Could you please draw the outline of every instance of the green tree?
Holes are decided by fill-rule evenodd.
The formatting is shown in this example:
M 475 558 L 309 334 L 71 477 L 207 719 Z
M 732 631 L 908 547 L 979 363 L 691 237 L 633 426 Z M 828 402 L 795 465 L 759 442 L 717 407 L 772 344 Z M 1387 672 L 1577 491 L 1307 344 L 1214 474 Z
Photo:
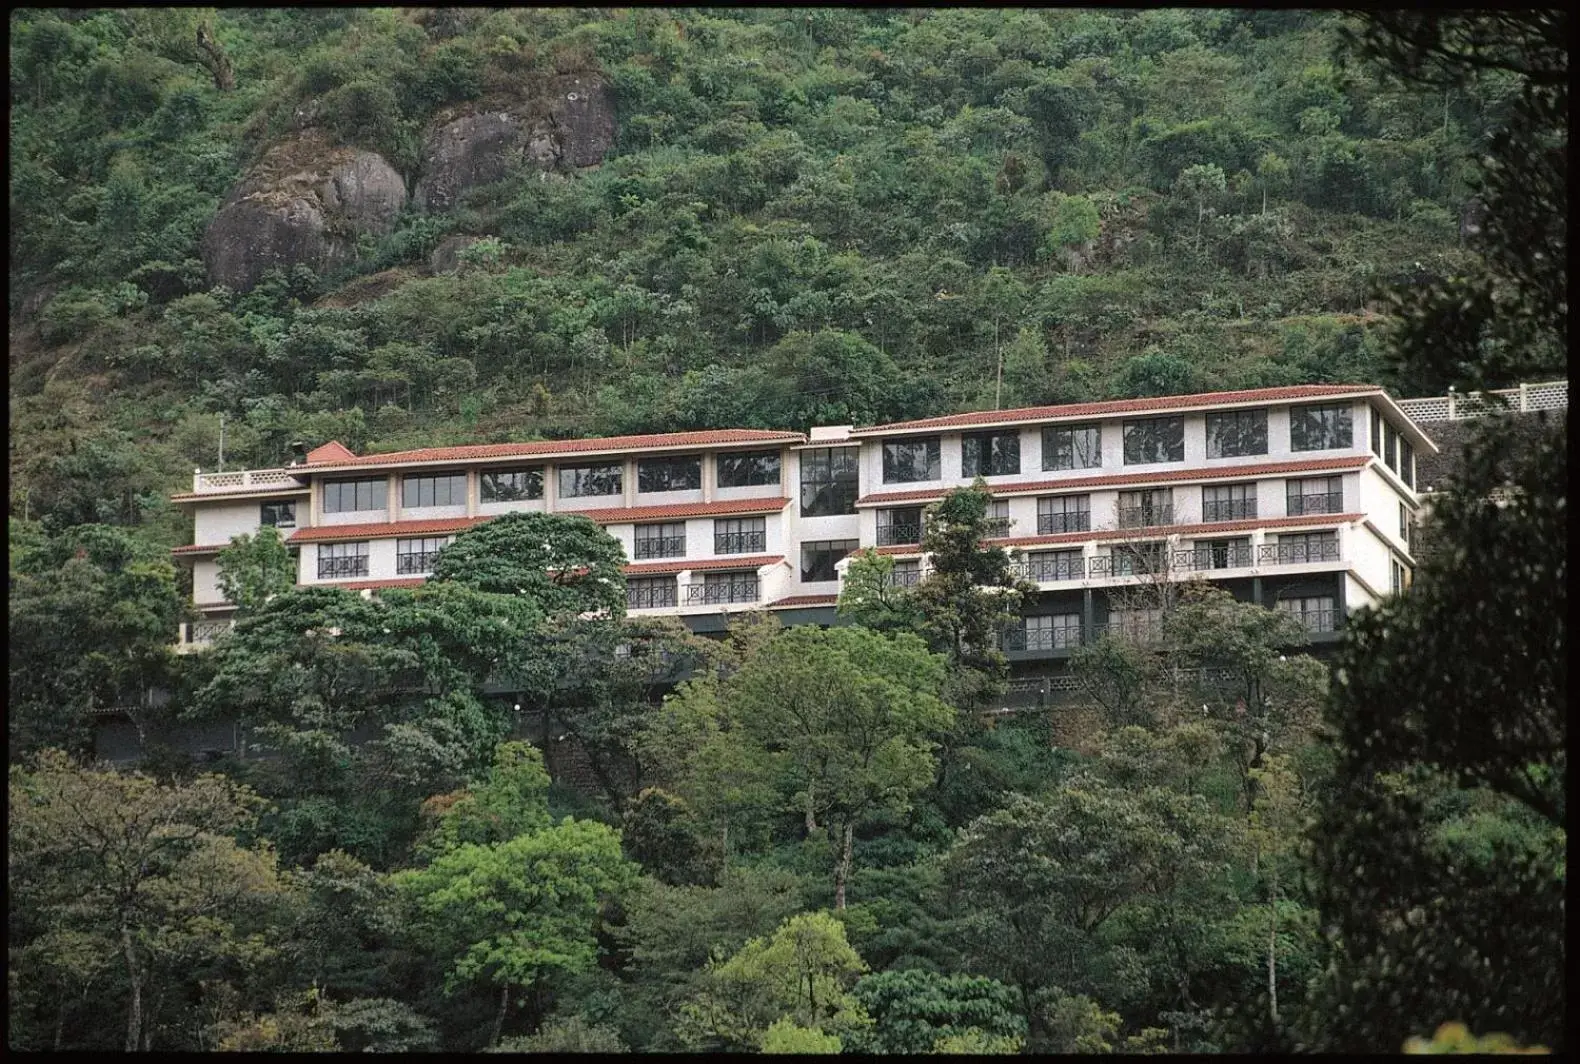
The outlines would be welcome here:
M 514 511 L 458 534 L 436 559 L 432 579 L 436 582 L 451 582 L 492 594 L 524 597 L 547 615 L 606 612 L 612 618 L 625 616 L 625 556 L 619 542 L 584 516 Z
M 264 604 L 274 595 L 291 590 L 295 585 L 296 565 L 277 529 L 265 526 L 252 535 L 232 536 L 229 546 L 220 551 L 216 559 L 219 574 L 217 582 L 222 594 L 242 612 L 249 612 Z
M 872 1028 L 852 1039 L 851 1050 L 872 1053 L 928 1053 L 942 1040 L 951 1038 L 972 1039 L 975 1035 L 990 1041 L 1002 1040 L 1023 1042 L 1027 1027 L 1015 990 L 987 977 L 913 970 L 875 972 L 862 977 L 853 987 L 852 994 L 873 1022 Z

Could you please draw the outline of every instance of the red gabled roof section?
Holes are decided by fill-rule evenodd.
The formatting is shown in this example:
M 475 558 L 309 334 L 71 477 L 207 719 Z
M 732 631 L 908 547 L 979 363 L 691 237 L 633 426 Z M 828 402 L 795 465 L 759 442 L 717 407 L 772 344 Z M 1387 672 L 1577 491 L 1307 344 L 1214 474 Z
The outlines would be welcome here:
M 1149 473 L 1115 474 L 1081 477 L 1069 477 L 1053 480 L 990 484 L 986 487 L 995 496 L 1180 481 L 1203 482 L 1219 479 L 1268 476 L 1297 473 L 1361 469 L 1374 460 L 1370 454 L 1328 458 L 1218 467 L 1194 467 Z M 929 488 L 916 490 L 874 494 L 858 498 L 856 506 L 870 506 L 941 499 L 951 488 Z
M 409 588 L 421 586 L 427 582 L 426 577 L 410 577 L 406 578 L 375 579 L 347 581 L 323 581 L 297 584 L 297 588 L 331 587 L 346 590 L 370 590 L 394 588 Z
M 1034 407 L 992 411 L 977 411 L 871 426 L 852 430 L 853 437 L 930 428 L 944 428 L 999 424 L 1077 417 L 1094 417 L 1136 412 L 1183 410 L 1244 403 L 1280 402 L 1382 392 L 1378 385 L 1334 384 L 1330 385 L 1305 385 L 1258 389 Z
M 767 604 L 767 609 L 804 608 L 837 605 L 839 595 L 800 595 L 783 598 Z
M 988 539 L 983 542 L 1002 547 L 1051 546 L 1120 540 L 1153 540 L 1172 535 L 1195 537 L 1270 529 L 1309 528 L 1325 528 L 1364 519 L 1362 512 L 1341 514 L 1317 514 L 1291 517 L 1118 529 L 1105 529 L 1082 532 Z M 876 554 L 914 557 L 923 553 L 918 545 L 898 545 L 874 548 Z
M 723 429 L 674 433 L 494 444 L 466 445 L 357 456 L 348 453 L 320 459 L 315 457 L 323 447 L 309 455 L 305 467 L 315 471 L 345 467 L 423 464 L 493 458 L 542 457 L 588 453 L 686 448 L 690 447 L 705 448 L 734 444 L 799 443 L 806 439 L 803 433 L 770 430 Z
M 742 569 L 756 569 L 767 565 L 781 563 L 786 559 L 781 555 L 762 555 L 631 564 L 624 567 L 626 575 L 659 575 L 690 571 Z
M 462 531 L 489 519 L 485 517 L 459 517 L 442 519 L 338 525 L 328 525 L 299 529 L 288 538 L 287 543 L 336 541 L 431 535 Z
M 314 449 L 305 455 L 305 464 L 317 464 L 353 460 L 357 458 L 354 452 L 337 441 L 330 441 Z
M 601 524 L 614 524 L 687 517 L 748 513 L 770 513 L 782 510 L 791 500 L 787 497 L 767 497 L 709 502 L 581 511 L 571 510 L 556 511 L 563 514 L 576 514 L 587 517 Z

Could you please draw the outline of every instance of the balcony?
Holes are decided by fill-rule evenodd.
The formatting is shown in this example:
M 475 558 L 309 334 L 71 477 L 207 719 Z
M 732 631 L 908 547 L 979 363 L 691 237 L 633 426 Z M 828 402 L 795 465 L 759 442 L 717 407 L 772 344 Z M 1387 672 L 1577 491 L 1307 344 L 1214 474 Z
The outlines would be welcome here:
M 1163 637 L 1162 621 L 1155 619 L 1131 620 L 1092 626 L 1090 642 L 1095 642 L 1103 638 L 1115 638 L 1142 645 L 1149 645 L 1161 642 Z
M 410 575 L 425 575 L 431 573 L 440 551 L 398 554 L 396 561 L 397 574 L 405 576 Z
M 766 531 L 761 531 L 715 533 L 714 542 L 714 553 L 719 555 L 761 553 L 766 552 Z
M 1081 558 L 1065 559 L 1040 559 L 1028 558 L 1025 562 L 1011 564 L 1011 571 L 1017 576 L 1031 581 L 1046 582 L 1084 579 L 1086 572 L 1085 560 Z
M 1253 562 L 1254 552 L 1249 544 L 1237 544 L 1223 547 L 1197 547 L 1193 549 L 1173 552 L 1170 561 L 1171 568 L 1180 571 L 1209 571 L 1217 569 L 1250 567 Z
M 1286 610 L 1282 611 L 1299 622 L 1311 633 L 1332 633 L 1337 631 L 1341 613 L 1335 609 L 1327 610 L 1312 610 L 1304 611 Z
M 1276 564 L 1283 565 L 1338 561 L 1340 557 L 1339 544 L 1336 540 L 1315 543 L 1299 542 L 1261 545 L 1257 549 L 1257 564 Z
M 1254 519 L 1257 515 L 1257 504 L 1255 499 L 1243 499 L 1239 500 L 1226 500 L 1203 502 L 1202 521 L 1209 522 Z
M 881 524 L 877 526 L 877 546 L 883 546 L 920 544 L 923 530 L 920 522 L 908 523 Z
M 904 570 L 896 569 L 889 574 L 887 585 L 893 587 L 904 587 L 909 588 L 917 586 L 924 575 L 922 570 L 918 568 Z
M 1287 497 L 1287 516 L 1300 516 L 1330 514 L 1338 514 L 1343 512 L 1343 494 L 1339 492 L 1296 496 L 1292 495 Z
M 251 490 L 303 488 L 304 484 L 293 475 L 283 470 L 273 469 L 261 469 L 229 472 L 195 473 L 193 480 L 193 493 L 218 493 Z
M 1156 576 L 1166 573 L 1168 564 L 1167 556 L 1160 554 L 1114 554 L 1090 558 L 1089 572 L 1092 577 L 1121 576 Z
M 1008 535 L 1013 525 L 1013 519 L 1006 517 L 988 518 L 983 525 L 984 535 L 988 537 L 1000 537 Z
M 685 606 L 728 604 L 748 604 L 757 602 L 759 598 L 759 582 L 756 575 L 744 575 L 736 579 L 710 583 L 693 583 L 685 586 L 681 602 Z
M 677 585 L 672 581 L 665 585 L 627 587 L 627 609 L 673 608 L 678 605 Z
M 635 560 L 684 557 L 686 550 L 686 536 L 651 537 L 637 539 L 634 544 Z
M 1172 504 L 1155 504 L 1136 507 L 1124 507 L 1118 509 L 1118 528 L 1140 528 L 1170 525 L 1174 523 Z
M 223 633 L 233 628 L 235 621 L 228 620 L 201 621 L 180 624 L 178 642 L 175 649 L 180 654 L 208 648 Z
M 348 557 L 318 557 L 318 579 L 336 579 L 366 577 L 369 573 L 369 560 L 367 555 Z
M 1091 527 L 1090 511 L 1079 511 L 1066 513 L 1038 514 L 1038 535 L 1046 535 L 1090 531 Z
M 1080 627 L 1074 626 L 1029 628 L 1022 625 L 1006 630 L 1000 638 L 1001 649 L 1008 651 L 1045 651 L 1074 649 L 1080 645 Z

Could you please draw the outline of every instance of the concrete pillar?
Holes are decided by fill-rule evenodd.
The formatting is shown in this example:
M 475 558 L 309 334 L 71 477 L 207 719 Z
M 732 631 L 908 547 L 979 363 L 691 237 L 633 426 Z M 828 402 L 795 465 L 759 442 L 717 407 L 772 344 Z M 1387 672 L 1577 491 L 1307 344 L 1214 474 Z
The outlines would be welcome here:
M 1252 602 L 1257 606 L 1263 605 L 1263 596 L 1262 579 L 1259 575 L 1252 578 Z
M 400 507 L 401 503 L 400 492 L 401 479 L 400 474 L 392 472 L 387 475 L 387 513 L 389 523 L 396 523 L 399 519 Z
M 1082 605 L 1083 611 L 1083 645 L 1093 641 L 1093 629 L 1095 625 L 1095 614 L 1093 593 L 1091 588 L 1083 589 L 1083 601 Z

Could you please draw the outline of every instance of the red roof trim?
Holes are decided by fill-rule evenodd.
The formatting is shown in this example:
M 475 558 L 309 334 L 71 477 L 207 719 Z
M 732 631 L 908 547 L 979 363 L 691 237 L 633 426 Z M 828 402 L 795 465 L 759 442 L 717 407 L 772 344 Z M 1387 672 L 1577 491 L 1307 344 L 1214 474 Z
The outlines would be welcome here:
M 286 539 L 288 543 L 314 542 L 388 538 L 417 535 L 430 535 L 461 531 L 492 518 L 486 517 L 461 517 L 442 519 L 318 526 L 299 529 Z
M 735 444 L 790 443 L 804 442 L 805 434 L 775 430 L 725 429 L 674 433 L 494 444 L 480 444 L 421 449 L 389 453 L 316 460 L 310 455 L 305 467 L 314 471 L 353 467 L 460 461 L 491 458 L 546 457 L 592 453 L 696 447 L 709 448 Z
M 628 575 L 658 575 L 678 573 L 684 571 L 731 569 L 759 569 L 768 565 L 781 563 L 785 560 L 783 555 L 761 555 L 724 558 L 629 564 L 623 570 Z
M 1308 385 L 1060 405 L 993 411 L 977 411 L 871 426 L 852 430 L 852 437 L 925 429 L 998 424 L 1076 417 L 1094 417 L 1133 412 L 1183 410 L 1242 403 L 1273 402 L 1380 393 L 1382 389 L 1375 385 L 1351 384 Z
M 1361 469 L 1374 459 L 1368 454 L 1328 458 L 1218 467 L 1197 467 L 1148 473 L 1114 474 L 1052 480 L 988 485 L 988 489 L 995 497 L 1009 495 L 1164 482 L 1204 482 L 1213 480 L 1268 476 L 1292 473 Z M 857 500 L 857 507 L 875 506 L 898 502 L 930 501 L 942 498 L 951 488 L 931 488 L 911 491 L 882 493 L 864 496 Z
M 838 601 L 838 595 L 801 595 L 785 597 L 768 604 L 766 609 L 801 608 L 817 606 L 836 605 Z
M 418 587 L 428 582 L 426 577 L 410 577 L 406 578 L 375 579 L 350 581 L 322 581 L 296 584 L 297 588 L 331 587 L 346 590 L 359 590 Z
M 1046 546 L 1133 539 L 1142 540 L 1156 539 L 1172 535 L 1195 537 L 1232 532 L 1248 532 L 1263 529 L 1324 528 L 1361 520 L 1366 515 L 1359 513 L 1328 514 L 1183 525 L 1172 525 L 1127 529 L 1105 529 L 1082 532 L 990 539 L 986 543 L 1001 547 Z M 876 553 L 881 555 L 914 556 L 923 553 L 915 544 L 874 548 Z
M 587 517 L 601 524 L 616 524 L 675 517 L 686 517 L 744 513 L 770 513 L 782 510 L 791 500 L 787 497 L 764 497 L 722 501 L 580 511 L 555 511 L 559 513 L 573 513 Z
M 170 554 L 179 556 L 186 555 L 196 555 L 216 553 L 226 548 L 229 544 L 209 544 L 205 545 L 190 545 L 173 548 Z
M 172 502 L 184 502 L 200 500 L 223 501 L 233 499 L 244 499 L 282 495 L 307 494 L 312 489 L 306 483 L 289 487 L 276 486 L 272 487 L 238 488 L 231 490 L 222 490 L 176 493 L 169 496 Z

